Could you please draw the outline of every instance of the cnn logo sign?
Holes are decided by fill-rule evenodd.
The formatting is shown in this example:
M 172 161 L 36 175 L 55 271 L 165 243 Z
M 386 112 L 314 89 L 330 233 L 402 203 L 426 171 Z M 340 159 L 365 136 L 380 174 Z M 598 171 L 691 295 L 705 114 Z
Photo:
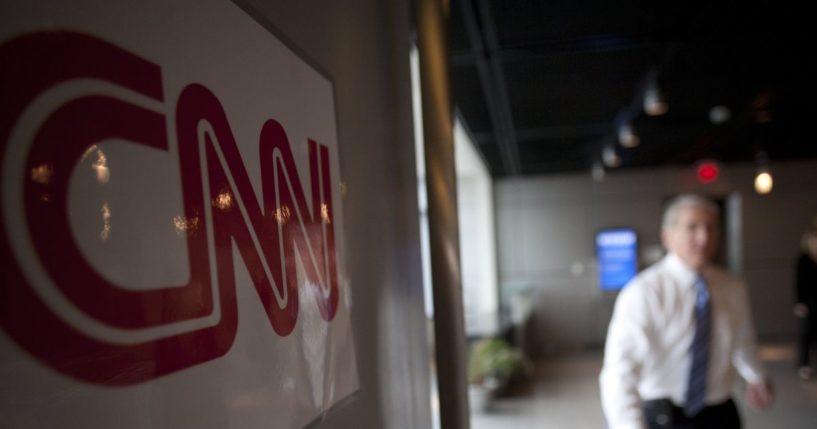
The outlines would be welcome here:
M 337 310 L 339 296 L 329 155 L 328 147 L 308 140 L 308 195 L 298 173 L 286 131 L 272 118 L 261 127 L 258 144 L 262 188 L 259 201 L 242 160 L 228 120 L 218 98 L 202 84 L 188 84 L 175 102 L 175 127 L 185 224 L 211 223 L 185 235 L 190 278 L 184 284 L 158 285 L 147 290 L 126 289 L 103 277 L 83 255 L 71 231 L 68 194 L 70 176 L 87 150 L 102 141 L 122 140 L 170 155 L 167 116 L 109 95 L 81 95 L 48 111 L 24 145 L 22 177 L 8 177 L 9 150 L 27 109 L 45 93 L 69 82 L 88 79 L 112 84 L 164 104 L 161 67 L 96 37 L 70 32 L 42 32 L 19 37 L 0 46 L 0 162 L 4 167 L 0 189 L 22 196 L 12 202 L 4 195 L 4 204 L 20 205 L 25 219 L 19 225 L 4 215 L 0 232 L 3 283 L 0 289 L 0 325 L 17 343 L 46 364 L 67 375 L 89 382 L 122 385 L 142 382 L 217 358 L 228 352 L 236 335 L 238 317 L 233 247 L 237 248 L 274 333 L 284 337 L 292 332 L 299 314 L 299 286 L 296 259 L 300 260 L 307 285 L 323 319 L 331 322 Z M 75 309 L 98 323 L 123 331 L 149 330 L 216 315 L 212 324 L 133 343 L 102 340 L 70 324 L 42 295 L 22 265 L 20 252 L 10 230 L 21 228 L 53 288 Z

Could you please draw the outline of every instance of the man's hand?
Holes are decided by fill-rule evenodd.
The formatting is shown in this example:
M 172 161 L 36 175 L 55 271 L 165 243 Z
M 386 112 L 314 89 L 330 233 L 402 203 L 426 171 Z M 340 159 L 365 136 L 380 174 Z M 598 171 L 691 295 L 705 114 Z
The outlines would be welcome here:
M 770 408 L 774 400 L 774 392 L 772 381 L 767 379 L 757 383 L 747 383 L 747 402 L 754 410 L 764 410 Z

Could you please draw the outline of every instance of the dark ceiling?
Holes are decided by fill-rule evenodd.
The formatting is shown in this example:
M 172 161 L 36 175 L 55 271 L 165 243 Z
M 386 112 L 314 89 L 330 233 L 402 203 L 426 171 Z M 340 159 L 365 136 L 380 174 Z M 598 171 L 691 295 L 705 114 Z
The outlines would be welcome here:
M 452 91 L 456 107 L 495 177 L 589 171 L 594 163 L 601 162 L 603 148 L 612 147 L 620 157 L 620 169 L 649 166 L 690 165 L 702 159 L 714 159 L 722 163 L 755 161 L 764 156 L 771 161 L 817 157 L 817 147 L 811 125 L 815 122 L 813 48 L 810 43 L 813 24 L 812 14 L 801 7 L 785 7 L 786 1 L 725 3 L 715 1 L 599 0 L 453 0 L 451 6 L 449 42 Z M 667 114 L 649 117 L 643 110 L 644 92 L 652 83 L 667 100 Z M 616 136 L 620 125 L 629 121 L 641 141 L 637 147 L 624 149 Z M 719 123 L 709 118 L 714 106 L 723 106 Z

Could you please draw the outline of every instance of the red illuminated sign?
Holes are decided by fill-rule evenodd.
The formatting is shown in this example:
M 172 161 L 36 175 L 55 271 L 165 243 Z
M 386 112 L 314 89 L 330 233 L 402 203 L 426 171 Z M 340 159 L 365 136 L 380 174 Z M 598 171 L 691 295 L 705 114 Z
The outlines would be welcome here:
M 696 171 L 698 179 L 701 183 L 709 183 L 713 182 L 718 179 L 719 173 L 719 167 L 717 163 L 710 161 L 699 163 Z
M 114 344 L 91 337 L 65 321 L 37 295 L 20 267 L 3 218 L 0 230 L 0 257 L 4 261 L 0 294 L 0 325 L 16 342 L 45 363 L 70 376 L 95 383 L 123 385 L 142 382 L 220 357 L 229 351 L 237 331 L 236 285 L 233 262 L 233 242 L 246 266 L 272 329 L 282 337 L 291 333 L 298 317 L 299 299 L 295 258 L 301 259 L 306 278 L 323 319 L 331 322 L 338 308 L 338 283 L 328 147 L 308 140 L 310 205 L 297 170 L 287 135 L 280 123 L 270 119 L 261 127 L 258 148 L 262 179 L 261 202 L 257 199 L 220 101 L 207 87 L 194 83 L 185 86 L 175 103 L 175 123 L 185 220 L 204 222 L 205 211 L 212 218 L 212 237 L 205 228 L 186 236 L 190 277 L 184 285 L 169 285 L 141 291 L 122 289 L 99 274 L 82 254 L 71 232 L 68 213 L 68 185 L 71 174 L 86 149 L 102 140 L 119 139 L 169 153 L 167 117 L 157 112 L 105 95 L 85 95 L 69 101 L 49 113 L 29 144 L 24 171 L 48 170 L 48 180 L 22 180 L 27 229 L 37 256 L 56 287 L 75 307 L 93 319 L 118 329 L 139 330 L 204 317 L 220 309 L 220 317 L 215 325 L 136 344 Z M 38 96 L 57 85 L 76 79 L 97 79 L 120 86 L 159 102 L 164 102 L 161 67 L 96 37 L 70 32 L 41 32 L 13 39 L 0 47 L 0 161 L 4 162 L 10 138 L 24 110 Z M 209 259 L 208 240 L 215 245 L 215 260 Z

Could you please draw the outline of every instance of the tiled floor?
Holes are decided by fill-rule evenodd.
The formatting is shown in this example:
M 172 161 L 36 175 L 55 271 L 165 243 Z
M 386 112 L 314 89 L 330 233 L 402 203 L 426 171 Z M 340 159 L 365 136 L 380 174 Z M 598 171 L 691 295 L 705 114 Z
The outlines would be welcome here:
M 536 367 L 535 381 L 528 386 L 522 386 L 514 396 L 497 400 L 488 412 L 472 414 L 471 429 L 506 429 L 521 428 L 544 429 L 599 429 L 604 427 L 600 404 L 597 378 L 601 365 L 602 353 L 596 352 L 539 362 Z M 776 388 L 776 403 L 771 410 L 761 413 L 750 410 L 742 404 L 742 398 L 737 398 L 741 409 L 745 428 L 750 429 L 778 428 L 783 429 L 817 429 L 817 380 L 802 382 L 796 376 L 793 363 L 794 356 L 793 347 L 785 345 L 767 345 L 762 348 L 761 355 L 768 367 Z

